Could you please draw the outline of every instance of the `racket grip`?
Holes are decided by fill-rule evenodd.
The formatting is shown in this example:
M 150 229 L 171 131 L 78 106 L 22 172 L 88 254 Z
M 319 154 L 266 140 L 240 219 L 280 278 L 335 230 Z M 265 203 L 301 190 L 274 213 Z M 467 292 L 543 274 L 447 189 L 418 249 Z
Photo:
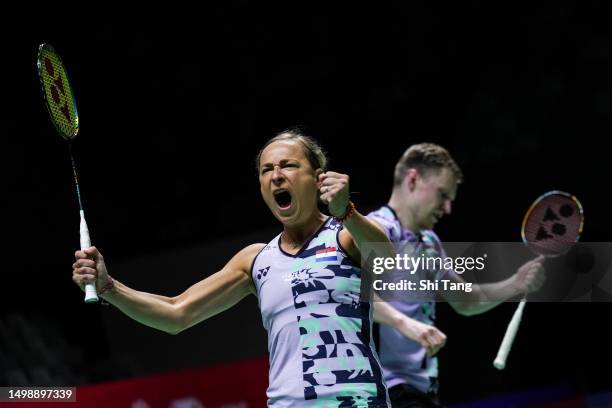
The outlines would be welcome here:
M 512 346 L 520 324 L 526 302 L 526 297 L 524 297 L 519 304 L 508 326 L 496 357 L 493 363 L 494 367 L 502 371 L 505 367 L 507 358 Z
M 82 250 L 91 246 L 91 242 L 88 227 L 85 218 L 84 211 L 80 209 L 80 246 Z M 96 290 L 95 283 L 87 283 L 85 286 L 85 296 L 84 301 L 87 303 L 95 303 L 99 301 Z

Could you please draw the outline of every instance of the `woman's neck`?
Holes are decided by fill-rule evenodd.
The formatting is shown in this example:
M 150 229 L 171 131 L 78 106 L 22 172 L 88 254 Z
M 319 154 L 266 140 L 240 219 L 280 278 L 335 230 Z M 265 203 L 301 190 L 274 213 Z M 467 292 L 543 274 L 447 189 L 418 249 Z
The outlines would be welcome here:
M 318 211 L 316 211 L 307 221 L 299 225 L 285 226 L 281 238 L 281 244 L 285 245 L 290 249 L 297 249 L 302 247 L 321 226 L 326 221 L 326 216 Z

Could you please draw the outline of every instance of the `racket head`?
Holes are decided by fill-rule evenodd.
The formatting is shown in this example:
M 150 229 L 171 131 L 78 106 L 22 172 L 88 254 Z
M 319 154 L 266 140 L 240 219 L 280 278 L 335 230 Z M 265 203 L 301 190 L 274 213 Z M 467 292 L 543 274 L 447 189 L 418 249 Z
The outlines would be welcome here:
M 37 59 L 37 68 L 44 98 L 51 120 L 60 136 L 67 140 L 71 140 L 78 134 L 79 128 L 79 121 L 76 101 L 70 83 L 67 71 L 59 55 L 51 45 L 43 43 L 39 47 Z
M 560 256 L 568 252 L 581 237 L 584 221 L 584 214 L 582 205 L 576 197 L 563 191 L 554 190 L 546 193 L 539 197 L 530 207 L 524 217 L 521 229 L 522 240 L 532 251 L 538 254 L 550 257 Z

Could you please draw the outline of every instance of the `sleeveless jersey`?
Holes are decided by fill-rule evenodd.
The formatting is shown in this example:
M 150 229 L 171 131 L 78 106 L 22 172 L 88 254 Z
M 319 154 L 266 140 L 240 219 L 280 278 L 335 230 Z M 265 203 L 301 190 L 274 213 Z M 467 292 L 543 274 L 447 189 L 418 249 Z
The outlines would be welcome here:
M 270 361 L 268 405 L 272 407 L 389 407 L 386 389 L 372 339 L 372 308 L 370 303 L 360 301 L 361 285 L 361 269 L 349 257 L 338 241 L 338 235 L 343 225 L 329 217 L 321 227 L 296 255 L 290 255 L 281 249 L 280 234 L 261 250 L 254 260 L 251 273 L 256 289 L 264 327 L 268 333 L 268 348 Z

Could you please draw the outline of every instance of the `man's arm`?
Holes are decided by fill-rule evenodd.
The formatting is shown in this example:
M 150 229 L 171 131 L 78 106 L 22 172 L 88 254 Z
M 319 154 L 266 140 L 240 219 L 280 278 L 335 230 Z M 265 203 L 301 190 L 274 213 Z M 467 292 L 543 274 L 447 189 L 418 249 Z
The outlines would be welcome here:
M 483 313 L 497 306 L 503 302 L 516 296 L 536 291 L 543 285 L 545 278 L 545 270 L 543 266 L 544 256 L 538 256 L 538 257 L 523 264 L 514 275 L 502 281 L 478 285 L 474 284 L 471 292 L 459 291 L 455 291 L 451 293 L 444 291 L 439 291 L 443 298 L 448 301 L 455 311 L 463 315 L 470 316 Z M 454 282 L 459 283 L 465 282 L 459 275 L 452 273 L 448 278 Z
M 374 312 L 373 314 L 375 322 L 387 325 L 397 330 L 407 338 L 416 342 L 426 349 L 428 356 L 434 356 L 445 344 L 447 339 L 446 335 L 434 326 L 426 324 L 406 316 L 391 305 L 383 301 L 374 294 Z
M 73 279 L 82 289 L 85 283 L 95 281 L 98 292 L 111 283 L 113 287 L 101 296 L 131 318 L 143 324 L 171 334 L 176 334 L 231 307 L 249 294 L 256 292 L 249 274 L 251 265 L 254 258 L 265 244 L 255 244 L 245 248 L 239 252 L 225 265 L 223 269 L 195 284 L 179 295 L 172 297 L 157 295 L 135 290 L 117 281 L 113 281 L 108 274 L 102 254 L 94 247 L 75 252 L 76 261 L 73 265 Z

